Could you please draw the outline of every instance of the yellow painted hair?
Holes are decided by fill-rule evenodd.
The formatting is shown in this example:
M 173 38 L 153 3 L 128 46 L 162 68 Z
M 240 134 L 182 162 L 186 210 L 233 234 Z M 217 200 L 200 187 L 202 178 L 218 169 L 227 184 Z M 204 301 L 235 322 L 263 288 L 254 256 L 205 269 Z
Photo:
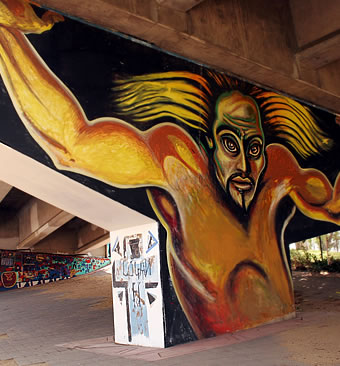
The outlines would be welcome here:
M 262 125 L 265 135 L 269 134 L 276 139 L 289 145 L 303 158 L 320 153 L 331 148 L 333 142 L 322 130 L 308 108 L 290 98 L 271 91 L 265 91 L 244 81 L 219 73 L 207 71 L 205 77 L 185 71 L 149 74 L 116 81 L 113 89 L 114 97 L 113 105 L 116 113 L 121 116 L 130 118 L 131 122 L 140 123 L 178 122 L 203 131 L 207 133 L 214 118 L 215 103 L 219 95 L 226 91 L 237 90 L 246 95 L 250 95 L 258 103 L 262 116 Z
M 270 128 L 272 134 L 288 143 L 299 155 L 305 159 L 312 155 L 318 154 L 331 148 L 333 143 L 331 139 L 322 130 L 308 108 L 304 106 L 292 99 L 274 92 L 261 91 L 256 94 L 255 98 L 260 99 L 259 106 L 263 112 L 264 118 L 264 129 Z
M 114 94 L 114 106 L 120 116 L 129 116 L 133 122 L 139 123 L 161 120 L 170 122 L 175 120 L 190 126 L 204 131 L 208 131 L 209 109 L 209 88 L 208 83 L 202 76 L 187 72 L 165 72 L 167 73 L 150 74 L 134 77 L 124 80 L 115 81 Z

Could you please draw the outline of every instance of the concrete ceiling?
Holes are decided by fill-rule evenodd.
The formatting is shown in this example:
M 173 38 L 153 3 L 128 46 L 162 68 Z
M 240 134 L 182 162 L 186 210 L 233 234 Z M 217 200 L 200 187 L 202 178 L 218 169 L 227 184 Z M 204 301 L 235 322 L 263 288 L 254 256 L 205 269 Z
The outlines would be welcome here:
M 304 100 L 310 103 L 340 114 L 340 2 L 332 0 L 203 0 L 52 0 L 34 0 L 43 6 L 114 31 L 121 32 L 149 42 L 163 49 L 227 72 L 240 76 L 254 82 L 283 92 Z
M 3 191 L 3 187 L 9 188 L 0 203 L 0 249 L 19 249 L 35 251 L 69 254 L 86 254 L 96 248 L 99 240 L 102 245 L 109 244 L 109 232 L 57 208 L 12 186 L 0 181 L 0 191 Z

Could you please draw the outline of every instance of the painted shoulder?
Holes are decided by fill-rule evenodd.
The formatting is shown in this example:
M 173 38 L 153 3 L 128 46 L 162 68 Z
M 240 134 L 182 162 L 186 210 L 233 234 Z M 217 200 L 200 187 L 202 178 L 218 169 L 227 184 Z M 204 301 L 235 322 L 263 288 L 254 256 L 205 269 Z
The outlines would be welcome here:
M 165 168 L 166 160 L 170 160 L 174 159 L 184 167 L 194 174 L 205 175 L 208 173 L 208 159 L 206 154 L 204 151 L 192 137 L 191 135 L 182 128 L 176 125 L 169 123 L 163 123 L 153 127 L 147 133 L 148 143 L 153 153 Z

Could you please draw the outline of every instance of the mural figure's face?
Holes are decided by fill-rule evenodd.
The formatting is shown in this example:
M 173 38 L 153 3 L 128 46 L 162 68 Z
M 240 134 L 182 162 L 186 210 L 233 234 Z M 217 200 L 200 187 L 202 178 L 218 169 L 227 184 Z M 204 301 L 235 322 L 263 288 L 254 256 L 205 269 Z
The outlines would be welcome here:
M 233 91 L 221 95 L 216 104 L 216 118 L 213 124 L 214 154 L 214 161 L 216 176 L 222 187 L 241 208 L 247 210 L 254 196 L 260 175 L 263 170 L 265 165 L 264 144 L 264 139 L 259 112 L 256 102 L 250 97 L 244 95 L 237 91 Z

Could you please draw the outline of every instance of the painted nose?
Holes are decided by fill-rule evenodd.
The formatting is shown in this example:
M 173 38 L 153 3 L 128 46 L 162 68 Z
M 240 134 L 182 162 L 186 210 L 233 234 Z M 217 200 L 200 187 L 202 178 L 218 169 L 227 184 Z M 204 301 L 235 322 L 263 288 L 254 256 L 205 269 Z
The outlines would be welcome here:
M 242 150 L 239 155 L 238 163 L 237 165 L 237 169 L 243 173 L 247 173 L 249 170 L 249 166 L 248 161 L 246 155 L 243 150 Z

